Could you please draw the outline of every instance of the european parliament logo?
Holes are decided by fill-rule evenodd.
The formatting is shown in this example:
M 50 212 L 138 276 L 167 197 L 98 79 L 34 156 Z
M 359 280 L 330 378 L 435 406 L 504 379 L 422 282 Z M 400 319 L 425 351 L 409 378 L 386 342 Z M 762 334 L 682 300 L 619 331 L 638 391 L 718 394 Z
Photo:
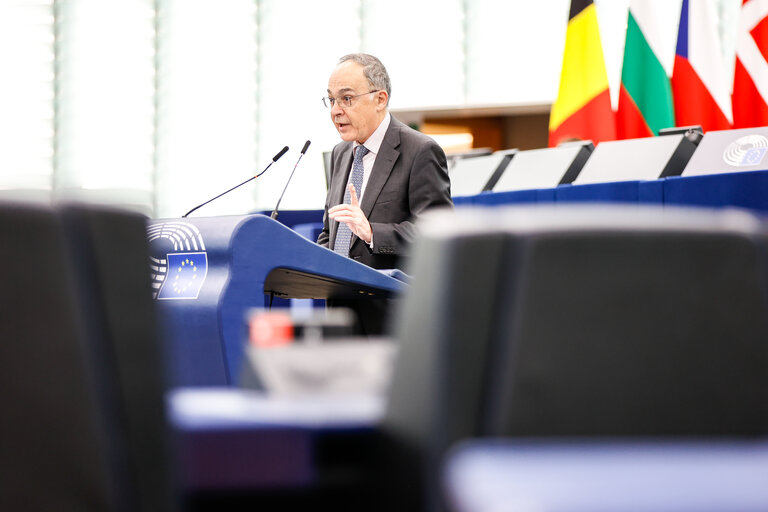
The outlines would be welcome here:
M 724 152 L 723 157 L 724 161 L 729 165 L 737 167 L 755 166 L 760 164 L 768 151 L 768 138 L 758 134 L 751 134 L 740 138 L 731 143 Z
M 190 223 L 174 221 L 153 223 L 148 226 L 148 238 L 150 250 L 150 267 L 152 274 L 153 297 L 160 300 L 187 299 L 197 299 L 207 277 L 208 260 L 202 236 L 197 227 Z
M 168 271 L 166 277 L 158 295 L 157 299 L 196 299 L 207 274 L 207 254 L 203 252 L 192 252 L 190 253 L 172 253 L 167 255 Z
M 760 164 L 768 148 L 750 148 L 744 155 L 742 161 L 742 165 L 749 166 L 756 165 Z

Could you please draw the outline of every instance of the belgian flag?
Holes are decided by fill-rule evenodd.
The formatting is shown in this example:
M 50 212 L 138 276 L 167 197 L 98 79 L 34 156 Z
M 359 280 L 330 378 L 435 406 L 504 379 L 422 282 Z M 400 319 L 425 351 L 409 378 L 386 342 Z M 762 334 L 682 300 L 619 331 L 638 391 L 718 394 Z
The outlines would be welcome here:
M 616 138 L 615 116 L 611 106 L 608 80 L 598 26 L 597 15 L 594 3 L 590 0 L 572 0 L 566 35 L 566 41 L 558 95 L 551 109 L 549 125 L 549 146 L 555 146 L 561 142 L 574 139 L 591 140 L 596 143 Z

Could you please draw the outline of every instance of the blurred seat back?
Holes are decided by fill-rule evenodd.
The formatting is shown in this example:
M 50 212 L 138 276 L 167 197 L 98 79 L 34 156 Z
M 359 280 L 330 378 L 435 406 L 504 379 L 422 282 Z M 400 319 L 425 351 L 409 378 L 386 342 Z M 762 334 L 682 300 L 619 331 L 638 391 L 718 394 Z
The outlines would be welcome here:
M 79 302 L 85 313 L 85 333 L 95 379 L 103 426 L 109 433 L 110 466 L 115 477 L 120 511 L 158 511 L 171 509 L 173 501 L 165 416 L 164 393 L 166 388 L 162 345 L 158 334 L 155 307 L 151 292 L 145 216 L 138 214 L 106 207 L 69 204 L 59 208 L 69 243 Z
M 511 245 L 526 263 L 501 279 L 507 292 L 498 302 L 501 311 L 509 312 L 496 323 L 498 336 L 492 343 L 494 356 L 488 370 L 494 381 L 488 384 L 494 395 L 494 404 L 489 405 L 485 433 L 492 435 L 535 436 L 599 436 L 648 437 L 755 436 L 768 434 L 768 338 L 765 265 L 766 235 L 750 235 L 714 229 L 706 233 L 684 229 L 671 231 L 607 232 L 543 233 Z
M 0 378 L 0 400 L 5 406 L 0 423 L 0 510 L 19 510 L 101 511 L 112 510 L 115 501 L 108 470 L 104 432 L 101 428 L 83 339 L 79 312 L 62 229 L 56 214 L 49 207 L 3 202 L 0 206 Z
M 768 434 L 768 330 L 766 292 L 766 251 L 768 244 L 764 228 L 754 217 L 738 212 L 656 210 L 633 207 L 579 208 L 518 209 L 436 214 L 422 226 L 423 236 L 414 250 L 411 291 L 404 302 L 397 331 L 401 351 L 396 367 L 384 429 L 399 458 L 408 460 L 409 478 L 425 485 L 410 492 L 432 497 L 444 448 L 460 438 L 483 436 L 754 436 Z
M 150 290 L 145 218 L 141 215 L 94 206 L 72 205 L 52 207 L 0 203 L 0 262 L 2 306 L 0 364 L 0 392 L 9 406 L 0 423 L 0 435 L 4 441 L 0 450 L 0 510 L 79 510 L 156 511 L 173 509 L 165 419 L 162 351 L 156 331 L 154 307 Z

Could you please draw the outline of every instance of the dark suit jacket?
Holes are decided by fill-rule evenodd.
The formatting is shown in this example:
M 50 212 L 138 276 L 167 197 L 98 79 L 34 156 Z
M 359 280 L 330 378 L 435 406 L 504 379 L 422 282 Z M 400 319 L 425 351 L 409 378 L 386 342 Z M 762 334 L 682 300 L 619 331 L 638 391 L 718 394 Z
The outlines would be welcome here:
M 360 239 L 353 236 L 349 257 L 374 268 L 397 268 L 399 257 L 405 245 L 413 240 L 415 232 L 413 223 L 418 215 L 428 208 L 440 206 L 452 206 L 445 154 L 433 139 L 410 128 L 392 117 L 378 153 L 364 192 L 361 207 L 371 225 L 373 235 L 374 249 Z M 324 226 L 317 243 L 333 249 L 339 223 L 328 218 L 328 208 L 342 203 L 352 163 L 353 142 L 341 142 L 332 151 L 329 189 L 325 205 Z

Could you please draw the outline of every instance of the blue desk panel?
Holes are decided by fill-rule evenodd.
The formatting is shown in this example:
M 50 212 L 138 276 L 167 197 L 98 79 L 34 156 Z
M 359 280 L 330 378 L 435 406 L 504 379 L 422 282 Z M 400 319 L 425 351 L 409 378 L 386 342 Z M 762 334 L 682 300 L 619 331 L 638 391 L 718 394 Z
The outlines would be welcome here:
M 472 196 L 463 196 L 453 197 L 452 200 L 455 206 L 469 206 L 473 205 L 477 197 L 476 194 Z
M 323 229 L 323 222 L 314 222 L 312 223 L 307 223 L 297 224 L 291 227 L 292 229 L 302 236 L 315 243 Z
M 664 185 L 667 179 L 658 179 L 660 180 L 646 181 L 639 182 L 638 187 L 638 202 L 642 204 L 655 204 L 660 205 L 664 203 Z
M 724 207 L 729 206 L 746 208 L 768 213 L 768 171 L 752 171 L 746 172 L 684 177 L 672 177 L 664 180 L 664 204 L 707 206 L 712 207 Z
M 511 191 L 486 193 L 474 196 L 474 204 L 478 205 L 520 204 L 526 204 L 538 202 L 538 197 L 537 190 L 521 190 L 519 191 Z
M 562 185 L 549 189 L 527 190 L 504 192 L 486 192 L 477 195 L 453 198 L 456 205 L 501 205 L 560 202 L 591 202 L 683 205 L 713 207 L 724 207 L 729 206 L 745 208 L 768 213 L 768 171 L 751 171 L 748 172 L 686 177 L 673 177 L 647 181 L 633 181 L 575 185 Z
M 457 206 L 462 205 L 484 205 L 488 206 L 499 205 L 563 202 L 593 202 L 662 204 L 664 197 L 664 179 L 651 181 L 633 181 L 576 185 L 562 185 L 548 189 L 537 189 L 501 192 L 487 192 L 477 195 L 454 198 L 454 202 Z
M 452 198 L 456 206 L 473 205 L 500 205 L 519 204 L 542 203 L 552 203 L 555 199 L 555 188 L 550 189 L 538 189 L 522 190 L 499 192 L 486 192 L 472 196 L 464 196 Z
M 638 203 L 640 195 L 640 181 L 627 181 L 623 182 L 602 183 L 577 185 L 566 185 L 555 188 L 555 202 L 596 202 L 619 203 Z
M 279 210 L 278 213 L 277 221 L 286 226 L 292 228 L 299 224 L 303 224 L 319 222 L 322 223 L 323 219 L 324 210 Z M 269 217 L 273 211 L 268 211 L 252 212 L 254 213 L 264 215 Z

